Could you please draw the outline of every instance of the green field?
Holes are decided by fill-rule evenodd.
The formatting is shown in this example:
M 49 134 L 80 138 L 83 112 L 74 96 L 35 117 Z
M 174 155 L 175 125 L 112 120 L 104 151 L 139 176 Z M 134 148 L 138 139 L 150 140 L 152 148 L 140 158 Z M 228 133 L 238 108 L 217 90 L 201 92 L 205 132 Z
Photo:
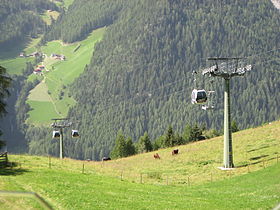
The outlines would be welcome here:
M 32 90 L 31 90 L 29 95 L 28 100 L 35 101 L 49 101 L 51 102 L 52 100 L 50 96 L 47 91 L 48 91 L 48 89 L 44 81 L 40 83 Z
M 233 159 L 236 169 L 226 173 L 217 168 L 223 164 L 223 136 L 212 139 L 175 147 L 179 149 L 179 154 L 176 156 L 171 156 L 172 148 L 163 149 L 157 152 L 161 158 L 160 160 L 154 160 L 153 155 L 155 152 L 146 153 L 140 156 L 138 155 L 131 157 L 121 159 L 114 161 L 106 162 L 106 167 L 98 167 L 98 172 L 112 176 L 122 174 L 125 180 L 134 181 L 139 179 L 140 174 L 142 174 L 142 178 L 146 183 L 157 184 L 163 184 L 168 180 L 174 184 L 180 184 L 185 183 L 189 180 L 192 184 L 200 184 L 210 180 L 216 180 L 224 178 L 225 175 L 230 176 L 237 176 L 250 172 L 259 170 L 266 166 L 276 163 L 278 158 L 280 159 L 279 147 L 280 145 L 280 120 L 255 129 L 250 129 L 233 133 Z
M 33 62 L 34 60 L 34 58 L 15 58 L 13 59 L 8 59 L 0 60 L 0 65 L 6 68 L 8 73 L 11 75 L 14 74 L 20 75 L 21 74 L 23 69 L 25 69 L 26 63 L 27 62 Z
M 59 12 L 55 11 L 45 11 L 45 13 L 41 15 L 42 19 L 46 22 L 47 25 L 51 25 L 51 19 L 54 18 L 52 19 L 57 20 L 58 16 L 60 15 Z
M 180 152 L 176 157 L 170 154 L 171 148 L 157 151 L 161 156 L 160 160 L 153 159 L 152 153 L 148 153 L 106 162 L 81 161 L 75 160 L 22 155 L 9 155 L 10 161 L 17 163 L 17 167 L 0 169 L 0 184 L 1 190 L 12 191 L 21 191 L 36 192 L 56 209 L 271 209 L 280 203 L 280 158 L 278 154 L 280 142 L 279 132 L 280 128 L 280 121 L 264 126 L 239 132 L 234 135 L 234 157 L 236 168 L 230 171 L 224 171 L 216 168 L 222 164 L 222 142 L 220 137 L 179 147 Z M 36 208 L 36 202 L 29 199 L 5 197 L 0 197 L 0 209 L 25 209 Z M 218 158 L 214 162 L 208 161 L 214 157 Z M 134 178 L 128 174 L 137 174 Z M 176 178 L 180 178 L 180 182 L 176 182 Z M 58 143 L 54 141 L 49 143 Z M 148 178 L 145 174 L 149 174 Z
M 28 102 L 27 102 L 32 108 L 32 110 L 28 112 L 29 116 L 28 121 L 28 123 L 37 124 L 41 123 L 44 124 L 48 124 L 50 120 L 50 119 L 54 118 L 61 117 L 57 111 L 56 111 L 52 102 L 42 101 L 34 101 L 28 100 Z M 36 119 L 36 121 L 32 121 L 32 119 Z M 37 117 L 40 116 L 40 118 Z
M 26 42 L 23 42 L 21 46 L 16 45 L 11 48 L 7 49 L 6 49 L 0 52 L 0 65 L 6 68 L 7 69 L 7 73 L 11 75 L 16 74 L 20 75 L 21 73 L 22 75 L 22 70 L 26 68 L 26 63 L 29 62 L 34 62 L 36 58 L 30 57 L 23 58 L 19 57 L 20 52 L 24 52 L 28 54 L 32 53 L 38 50 L 36 46 L 40 40 L 40 38 L 37 39 L 33 39 Z
M 83 71 L 86 64 L 89 64 L 94 49 L 94 45 L 101 40 L 106 29 L 105 27 L 93 31 L 85 40 L 69 44 L 63 43 L 59 40 L 48 42 L 45 46 L 37 47 L 41 37 L 34 39 L 22 44 L 22 46 L 15 46 L 0 53 L 0 65 L 6 68 L 9 74 L 22 74 L 22 70 L 26 68 L 26 62 L 35 62 L 35 58 L 31 57 L 27 57 L 23 58 L 19 57 L 20 52 L 25 52 L 26 54 L 30 54 L 36 51 L 40 52 L 46 55 L 41 65 L 45 65 L 45 70 L 43 70 L 43 75 L 38 75 L 32 74 L 28 76 L 28 81 L 33 81 L 38 78 L 41 82 L 41 84 L 35 87 L 30 93 L 27 103 L 31 106 L 31 111 L 27 114 L 29 114 L 28 122 L 37 125 L 44 123 L 49 123 L 51 118 L 56 117 L 67 116 L 69 108 L 76 103 L 68 89 L 68 87 Z M 63 61 L 52 58 L 50 54 L 57 54 L 64 55 L 67 59 Z M 70 0 L 65 2 L 68 6 L 73 2 Z M 47 22 L 48 15 L 44 15 L 45 18 Z M 45 98 L 42 103 L 42 97 Z
M 69 0 L 57 1 L 55 0 L 54 3 L 56 3 L 58 6 L 63 7 L 67 10 L 68 7 L 72 4 L 74 0 Z
M 29 117 L 28 122 L 35 124 L 46 122 L 50 122 L 50 119 L 54 117 L 59 117 L 66 116 L 70 107 L 75 104 L 75 100 L 71 98 L 71 94 L 67 87 L 70 84 L 83 72 L 85 65 L 89 63 L 93 52 L 95 43 L 101 40 L 106 28 L 101 28 L 92 32 L 85 40 L 71 44 L 66 44 L 59 41 L 53 41 L 48 43 L 40 48 L 41 52 L 47 56 L 41 64 L 45 65 L 45 69 L 43 72 L 43 76 L 38 76 L 33 74 L 29 76 L 28 80 L 31 81 L 38 77 L 44 85 L 44 91 L 42 88 L 42 84 L 38 85 L 31 91 L 28 102 L 32 109 L 29 113 Z M 64 55 L 67 59 L 63 61 L 52 58 L 50 54 L 57 54 Z M 51 98 L 51 103 L 42 103 L 35 98 L 42 97 Z M 44 110 L 44 115 L 39 114 Z M 39 107 L 41 103 L 44 107 Z M 39 101 L 36 104 L 35 101 Z

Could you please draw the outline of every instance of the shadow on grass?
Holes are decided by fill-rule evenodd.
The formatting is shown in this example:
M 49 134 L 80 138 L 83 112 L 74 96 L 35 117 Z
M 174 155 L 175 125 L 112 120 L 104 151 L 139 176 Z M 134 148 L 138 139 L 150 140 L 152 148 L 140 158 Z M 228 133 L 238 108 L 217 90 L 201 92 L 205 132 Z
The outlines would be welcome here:
M 0 59 L 12 59 L 18 57 L 20 53 L 21 52 L 30 44 L 32 40 L 29 36 L 25 36 L 23 39 L 10 41 L 4 43 L 0 43 L 0 48 L 4 50 L 1 50 L 0 52 Z
M 246 152 L 252 152 L 266 148 L 271 147 L 269 145 L 265 145 L 258 148 L 249 150 Z
M 265 157 L 268 157 L 270 155 L 261 155 L 259 156 L 250 158 L 249 160 L 258 160 Z
M 13 176 L 20 175 L 24 173 L 29 172 L 29 170 L 21 168 L 17 168 L 18 164 L 13 162 L 11 162 L 7 165 L 9 166 L 1 167 L 0 170 L 0 176 Z
M 264 160 L 259 160 L 262 158 L 270 156 L 268 155 L 262 155 L 260 156 L 255 157 L 249 159 L 252 161 L 253 160 L 257 160 L 259 161 L 251 162 L 247 162 L 245 161 L 239 164 L 235 165 L 235 168 L 240 168 L 250 166 L 250 165 L 254 165 L 262 163 Z M 272 157 L 272 158 L 265 160 L 268 161 L 272 160 L 277 159 L 276 157 Z

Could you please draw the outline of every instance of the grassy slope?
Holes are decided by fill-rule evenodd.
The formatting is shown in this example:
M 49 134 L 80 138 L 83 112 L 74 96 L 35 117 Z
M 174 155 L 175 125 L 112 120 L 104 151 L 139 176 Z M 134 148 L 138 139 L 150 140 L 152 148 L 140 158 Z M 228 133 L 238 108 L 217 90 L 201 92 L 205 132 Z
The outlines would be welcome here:
M 73 3 L 74 0 L 63 0 L 63 2 L 58 1 L 54 1 L 58 6 L 62 6 L 63 7 L 67 10 L 69 6 Z
M 40 42 L 40 38 L 31 40 L 26 46 L 16 46 L 0 53 L 0 65 L 6 67 L 8 74 L 21 74 L 25 66 L 28 61 L 33 62 L 34 58 L 19 58 L 19 52 L 23 51 L 28 54 L 29 54 L 35 51 L 40 51 L 48 56 L 43 63 L 49 71 L 49 72 L 44 71 L 44 76 L 31 74 L 28 78 L 28 81 L 33 81 L 37 79 L 41 80 L 41 84 L 35 87 L 31 92 L 27 102 L 31 107 L 28 122 L 34 124 L 50 124 L 50 119 L 58 117 L 66 117 L 68 110 L 75 102 L 69 95 L 67 88 L 67 85 L 71 84 L 83 71 L 86 64 L 88 64 L 93 52 L 95 43 L 101 40 L 106 28 L 101 28 L 93 31 L 85 40 L 71 44 L 65 44 L 60 41 L 54 41 L 47 43 L 48 44 L 39 48 L 35 46 Z M 49 57 L 52 53 L 58 54 L 62 54 L 66 56 L 66 61 L 61 61 L 55 60 Z M 75 50 L 80 44 L 80 46 L 75 52 Z M 50 95 L 46 93 L 50 91 Z M 62 91 L 64 95 L 60 95 Z M 44 88 L 42 84 L 42 83 L 44 83 Z
M 216 168 L 221 163 L 216 163 L 209 167 L 201 167 L 201 162 L 216 156 L 220 156 L 221 150 L 217 151 L 212 148 L 217 147 L 216 143 L 221 144 L 220 139 L 214 139 L 180 147 L 182 153 L 175 157 L 170 156 L 170 149 L 157 151 L 162 155 L 161 161 L 153 160 L 150 153 L 140 155 L 115 161 L 100 163 L 86 162 L 66 159 L 62 160 L 51 158 L 51 168 L 49 168 L 49 159 L 45 157 L 18 155 L 9 156 L 11 160 L 22 164 L 19 168 L 0 170 L 0 186 L 2 190 L 36 191 L 52 204 L 55 209 L 184 209 L 272 209 L 280 200 L 280 165 L 274 157 L 280 142 L 279 132 L 280 122 L 275 122 L 270 125 L 239 132 L 234 136 L 235 156 L 236 164 L 247 161 L 244 152 L 251 158 L 261 157 L 267 155 L 264 170 L 262 163 L 258 164 L 255 159 L 251 161 L 250 169 L 251 173 L 247 172 L 247 167 L 236 168 L 233 172 L 221 171 Z M 169 183 L 149 184 L 143 178 L 144 184 L 140 184 L 140 176 L 131 182 L 126 179 L 128 171 L 159 171 L 170 171 L 172 167 L 172 174 L 182 176 L 182 169 L 199 172 L 196 176 L 201 177 L 212 172 L 216 179 L 212 182 L 201 179 L 195 183 L 191 182 L 191 187 L 186 184 L 179 184 Z M 185 158 L 182 149 L 191 149 L 195 152 L 190 151 L 189 156 L 193 156 L 192 165 L 188 164 L 189 159 Z M 2 198 L 2 208 L 7 207 L 7 202 Z M 123 170 L 123 182 L 119 176 L 119 170 Z M 26 201 L 22 206 L 33 205 L 30 201 Z M 84 174 L 82 171 L 84 163 Z
M 51 118 L 66 116 L 69 108 L 76 102 L 69 96 L 66 86 L 70 84 L 83 72 L 85 65 L 89 63 L 95 44 L 102 39 L 103 33 L 105 32 L 105 28 L 101 28 L 92 32 L 87 39 L 71 44 L 64 44 L 59 41 L 54 41 L 47 43 L 47 45 L 41 47 L 41 51 L 48 56 L 43 62 L 48 72 L 44 71 L 44 76 L 38 76 L 30 75 L 29 80 L 35 79 L 37 77 L 43 81 L 40 83 L 45 83 L 48 91 L 50 92 L 50 96 L 45 94 L 46 90 L 42 85 L 38 85 L 31 91 L 28 102 L 33 110 L 29 114 L 30 116 L 28 121 L 33 124 L 42 123 L 49 123 Z M 52 54 L 62 54 L 66 56 L 66 60 L 64 61 L 55 60 L 49 57 Z M 40 96 L 46 95 L 45 101 L 49 101 L 48 106 L 46 102 L 42 102 L 42 100 L 34 100 Z M 61 92 L 63 92 L 63 96 L 60 99 Z M 40 115 L 43 111 L 46 115 Z M 50 117 L 47 117 L 48 113 Z
M 55 20 L 58 18 L 59 14 L 57 11 L 45 11 L 45 13 L 41 15 L 42 19 L 44 20 L 47 25 L 51 25 L 51 18 L 53 18 Z
M 21 46 L 15 45 L 13 48 L 5 49 L 5 51 L 1 51 L 0 54 L 0 65 L 5 67 L 10 75 L 15 74 L 21 74 L 23 69 L 25 69 L 26 65 L 26 62 L 33 62 L 35 59 L 32 57 L 24 58 L 20 58 L 19 55 L 20 52 L 24 51 L 28 54 L 33 53 L 31 52 L 37 51 L 36 46 L 40 40 L 40 38 L 36 39 L 33 39 L 31 40 L 27 43 L 25 43 Z
M 124 178 L 131 181 L 139 179 L 139 174 L 142 173 L 145 182 L 154 183 L 165 183 L 168 176 L 172 183 L 186 183 L 189 177 L 191 183 L 198 184 L 211 179 L 216 180 L 224 177 L 225 173 L 217 168 L 222 166 L 223 158 L 223 137 L 219 137 L 186 145 L 179 146 L 179 153 L 176 157 L 171 155 L 171 148 L 126 158 L 104 163 L 106 167 L 97 167 L 100 172 L 111 176 L 123 174 Z M 234 171 L 226 173 L 229 176 L 235 176 L 246 173 L 250 170 L 251 171 L 259 170 L 265 166 L 275 163 L 278 155 L 280 160 L 279 148 L 280 142 L 280 121 L 279 121 L 254 129 L 250 129 L 238 132 L 233 134 L 233 155 L 234 163 L 237 168 Z M 153 160 L 153 153 L 158 152 L 161 158 L 160 160 Z M 247 165 L 250 165 L 248 169 Z
M 32 110 L 28 113 L 30 117 L 29 117 L 28 122 L 34 124 L 48 124 L 51 118 L 56 117 L 66 116 L 69 108 L 76 102 L 72 98 L 68 96 L 67 88 L 62 90 L 62 86 L 66 86 L 69 84 L 82 73 L 84 67 L 89 61 L 92 54 L 94 44 L 98 41 L 100 41 L 105 30 L 105 28 L 94 31 L 86 40 L 69 45 L 61 44 L 61 42 L 57 41 L 52 42 L 47 45 L 40 48 L 37 45 L 41 38 L 33 39 L 27 42 L 22 42 L 21 46 L 18 45 L 0 52 L 0 65 L 6 67 L 8 74 L 22 74 L 22 70 L 26 67 L 26 62 L 34 62 L 35 58 L 20 58 L 18 53 L 23 52 L 29 54 L 35 51 L 40 51 L 49 54 L 54 53 L 67 55 L 67 62 L 58 62 L 53 60 L 47 59 L 45 64 L 50 68 L 54 67 L 55 71 L 49 73 L 45 80 L 48 89 L 51 94 L 51 102 L 49 96 L 44 100 L 34 100 L 31 98 L 37 98 L 36 94 L 41 94 L 45 95 L 45 89 L 40 88 L 39 91 L 35 91 L 27 102 L 31 107 Z M 51 18 L 51 15 L 55 20 L 58 16 L 60 14 L 54 11 L 49 12 L 47 11 L 41 15 L 43 20 L 50 24 Z M 73 0 L 65 0 L 62 2 L 58 1 L 54 1 L 59 6 L 63 6 L 66 10 L 73 2 Z M 34 81 L 35 79 L 44 80 L 43 76 L 38 76 L 31 74 L 28 79 L 28 81 Z M 59 95 L 61 90 L 65 93 L 63 97 L 59 99 Z M 80 49 L 75 52 L 72 51 L 81 43 Z M 44 112 L 44 116 L 40 114 Z M 43 92 L 40 93 L 41 89 Z

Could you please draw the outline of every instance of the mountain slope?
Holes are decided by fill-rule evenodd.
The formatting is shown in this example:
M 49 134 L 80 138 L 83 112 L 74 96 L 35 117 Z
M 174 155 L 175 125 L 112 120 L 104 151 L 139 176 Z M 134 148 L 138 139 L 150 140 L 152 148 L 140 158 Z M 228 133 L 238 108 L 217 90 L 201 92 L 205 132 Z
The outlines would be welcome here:
M 44 22 L 39 14 L 48 9 L 53 10 L 58 10 L 58 7 L 53 3 L 49 1 L 40 0 L 36 1 L 30 0 L 24 0 L 20 1 L 12 0 L 5 0 L 1 2 L 0 17 L 1 24 L 0 25 L 1 34 L 0 37 L 0 44 L 1 48 L 10 46 L 13 42 L 18 44 L 22 41 L 25 41 L 27 35 L 31 35 L 29 36 L 35 37 L 39 34 L 44 32 L 45 28 Z
M 74 42 L 87 36 L 92 29 L 102 26 L 108 26 L 102 42 L 97 44 L 90 64 L 86 68 L 83 74 L 71 86 L 71 92 L 77 102 L 76 106 L 70 109 L 68 116 L 72 120 L 79 123 L 78 128 L 81 134 L 79 145 L 69 141 L 67 156 L 82 159 L 99 159 L 109 154 L 114 145 L 114 141 L 118 130 L 122 130 L 135 141 L 147 130 L 153 141 L 162 134 L 168 126 L 172 125 L 177 132 L 181 133 L 185 125 L 199 123 L 212 128 L 221 129 L 223 120 L 223 100 L 222 87 L 223 81 L 216 79 L 211 88 L 208 78 L 203 78 L 200 74 L 195 87 L 191 72 L 213 64 L 205 61 L 208 56 L 249 56 L 245 62 L 253 65 L 254 70 L 242 78 L 236 78 L 232 80 L 232 115 L 241 129 L 261 124 L 264 122 L 279 119 L 280 114 L 279 103 L 279 42 L 279 27 L 280 20 L 279 13 L 270 1 L 226 1 L 221 4 L 210 1 L 189 1 L 185 2 L 164 0 L 160 1 L 137 0 L 129 1 L 120 0 L 116 1 L 85 0 L 74 2 L 57 20 L 50 28 L 43 41 L 61 39 L 66 42 Z M 29 110 L 23 99 L 22 113 L 18 114 L 20 119 L 18 123 L 30 144 L 29 152 L 35 154 L 55 154 L 56 146 L 50 142 L 51 129 L 47 127 L 34 127 L 25 122 Z M 190 105 L 190 95 L 193 88 L 201 88 L 216 90 L 216 110 L 212 112 L 203 112 L 199 106 Z
M 221 128 L 223 119 L 222 106 L 223 108 L 222 81 L 218 79 L 214 81 L 214 89 L 216 93 L 216 111 L 206 113 L 189 103 L 190 93 L 194 86 L 191 71 L 206 67 L 205 61 L 207 56 L 245 56 L 261 54 L 261 56 L 249 57 L 245 62 L 254 66 L 254 70 L 243 78 L 232 79 L 232 116 L 242 128 L 260 124 L 264 122 L 278 119 L 280 115 L 279 105 L 277 107 L 279 81 L 278 77 L 279 65 L 279 32 L 280 15 L 269 1 L 248 1 L 244 2 L 236 1 L 228 1 L 221 5 L 214 5 L 209 1 L 198 2 L 194 1 L 183 2 L 175 1 L 133 1 L 133 6 L 123 10 L 120 18 L 110 27 L 105 35 L 103 42 L 97 45 L 90 67 L 74 84 L 72 90 L 78 90 L 74 96 L 78 103 L 76 107 L 70 111 L 69 116 L 75 119 L 81 119 L 79 128 L 83 136 L 81 137 L 83 144 L 76 147 L 82 153 L 73 156 L 79 158 L 92 158 L 101 157 L 108 154 L 114 144 L 114 139 L 118 130 L 122 129 L 126 135 L 131 136 L 135 141 L 147 130 L 153 139 L 162 134 L 170 123 L 180 133 L 186 123 L 205 123 L 210 127 Z M 198 87 L 210 89 L 207 78 L 198 77 Z
M 157 209 L 240 209 L 245 208 L 260 209 L 273 208 L 278 204 L 280 195 L 279 188 L 279 157 L 278 147 L 280 143 L 280 120 L 259 127 L 238 132 L 234 134 L 233 138 L 235 170 L 227 171 L 216 168 L 222 164 L 222 137 L 209 140 L 197 142 L 179 147 L 179 154 L 175 156 L 170 155 L 172 148 L 157 151 L 162 159 L 154 159 L 151 152 L 117 160 L 103 162 L 85 161 L 66 159 L 62 160 L 50 157 L 19 155 L 13 155 L 9 156 L 10 161 L 18 163 L 18 167 L 2 169 L 0 173 L 0 185 L 2 190 L 23 191 L 34 191 L 38 193 L 51 204 L 54 208 L 65 209 L 142 209 L 146 208 Z M 5 208 L 9 203 L 9 199 L 1 197 L 0 202 L 0 208 Z M 17 203 L 30 207 L 30 201 L 19 198 Z
M 212 139 L 179 146 L 173 148 L 169 148 L 115 160 L 102 163 L 103 167 L 100 167 L 101 163 L 97 162 L 87 164 L 96 168 L 95 171 L 101 174 L 106 174 L 113 177 L 122 175 L 124 180 L 135 181 L 139 179 L 139 174 L 142 174 L 142 181 L 146 183 L 158 183 L 165 184 L 168 178 L 170 183 L 179 184 L 186 183 L 189 177 L 193 185 L 204 183 L 212 179 L 217 180 L 221 180 L 226 173 L 217 168 L 223 165 L 223 137 L 217 137 Z M 230 176 L 234 176 L 258 170 L 276 163 L 280 161 L 280 156 L 278 150 L 278 145 L 280 145 L 280 121 L 276 121 L 262 126 L 241 131 L 233 134 L 233 158 L 235 169 L 226 175 Z M 172 155 L 172 150 L 176 148 L 180 150 L 178 155 Z M 153 154 L 159 153 L 160 159 L 154 159 Z
M 41 75 L 37 75 L 33 74 L 29 76 L 29 80 L 38 78 L 41 82 L 31 90 L 27 103 L 31 104 L 31 110 L 27 113 L 31 116 L 28 119 L 29 123 L 34 124 L 38 124 L 45 123 L 50 124 L 52 118 L 57 118 L 67 116 L 68 110 L 75 102 L 71 97 L 71 93 L 68 89 L 68 87 L 83 71 L 86 65 L 89 64 L 90 59 L 94 50 L 94 45 L 101 40 L 106 28 L 99 28 L 101 29 L 94 30 L 85 40 L 71 44 L 66 45 L 60 41 L 55 41 L 49 42 L 40 48 L 41 51 L 45 56 L 41 63 L 44 67 Z M 61 61 L 56 59 L 51 56 L 53 54 L 60 54 L 65 56 L 66 60 Z M 45 93 L 47 97 L 37 99 L 37 96 L 40 96 Z M 44 111 L 44 117 L 40 114 Z M 42 104 L 47 103 L 46 106 Z

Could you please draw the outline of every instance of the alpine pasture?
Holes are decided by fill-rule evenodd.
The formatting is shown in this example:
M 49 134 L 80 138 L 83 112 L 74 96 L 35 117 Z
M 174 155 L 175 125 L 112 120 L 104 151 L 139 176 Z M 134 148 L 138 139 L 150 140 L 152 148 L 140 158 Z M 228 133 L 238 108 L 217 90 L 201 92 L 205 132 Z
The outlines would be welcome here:
M 15 163 L 13 167 L 1 170 L 0 185 L 2 190 L 11 191 L 21 191 L 36 192 L 41 196 L 55 209 L 194 209 L 271 209 L 280 203 L 280 176 L 279 172 L 280 166 L 279 148 L 280 142 L 280 120 L 258 127 L 234 133 L 233 138 L 235 168 L 226 172 L 217 168 L 222 165 L 222 137 L 215 138 L 178 147 L 179 155 L 172 156 L 171 152 L 173 148 L 156 151 L 162 159 L 154 159 L 152 152 L 121 159 L 103 162 L 85 161 L 66 159 L 61 160 L 53 157 L 45 157 L 22 155 L 9 155 L 10 161 Z M 29 199 L 21 198 L 14 198 L 1 196 L 0 201 L 1 208 L 9 209 L 12 199 L 15 203 L 12 208 L 36 208 L 37 203 Z
M 49 123 L 51 118 L 65 116 L 67 115 L 69 107 L 75 104 L 75 100 L 71 98 L 71 94 L 67 88 L 67 85 L 71 84 L 83 71 L 86 64 L 90 63 L 90 58 L 93 52 L 95 43 L 101 40 L 104 32 L 106 28 L 101 28 L 92 32 L 88 38 L 80 42 L 69 44 L 65 44 L 60 41 L 53 41 L 48 43 L 44 46 L 40 47 L 40 51 L 45 55 L 42 63 L 40 64 L 45 66 L 45 68 L 41 74 L 37 75 L 31 74 L 29 77 L 29 81 L 34 81 L 36 78 L 40 80 L 40 84 L 35 87 L 31 92 L 27 103 L 31 106 L 31 110 L 29 113 L 29 122 L 34 124 L 43 123 Z M 67 58 L 64 60 L 58 60 L 51 57 L 51 54 L 56 54 L 63 55 Z M 39 114 L 44 112 L 44 115 Z M 41 98 L 37 100 L 38 97 Z

